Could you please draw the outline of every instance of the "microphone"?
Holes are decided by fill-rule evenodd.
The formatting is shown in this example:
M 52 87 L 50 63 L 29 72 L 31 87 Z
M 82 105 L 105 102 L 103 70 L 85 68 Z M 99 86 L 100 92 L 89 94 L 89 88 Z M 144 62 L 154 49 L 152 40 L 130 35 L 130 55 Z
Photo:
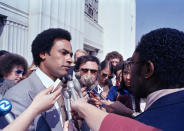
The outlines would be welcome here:
M 75 76 L 77 80 L 80 80 L 81 79 L 81 75 L 80 72 L 75 72 Z
M 0 100 L 0 116 L 4 116 L 8 123 L 10 123 L 14 121 L 14 119 L 11 113 L 10 112 L 12 108 L 12 105 L 10 101 L 4 98 Z
M 89 93 L 94 97 L 99 96 L 102 100 L 106 100 L 104 96 L 102 95 L 103 89 L 97 82 L 96 83 L 89 87 L 88 92 Z
M 80 98 L 83 98 L 83 95 L 81 91 L 81 86 L 78 80 L 76 79 L 73 80 L 74 84 L 74 87 L 78 94 L 79 94 Z
M 74 88 L 74 83 L 72 79 L 72 77 L 73 76 L 69 75 L 68 76 L 67 88 L 68 86 L 71 91 L 72 95 L 74 99 L 75 102 L 77 100 L 77 96 Z
M 66 107 L 68 118 L 68 120 L 72 120 L 72 116 L 70 110 L 71 112 L 71 106 L 70 101 L 71 95 L 68 91 L 68 88 L 67 87 L 62 89 L 64 90 L 63 94 L 66 100 Z

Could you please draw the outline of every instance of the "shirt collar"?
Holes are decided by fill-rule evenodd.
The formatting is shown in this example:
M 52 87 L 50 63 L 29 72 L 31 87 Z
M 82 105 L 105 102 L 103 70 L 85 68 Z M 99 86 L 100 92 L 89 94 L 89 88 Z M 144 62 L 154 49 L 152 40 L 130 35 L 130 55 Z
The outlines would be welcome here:
M 40 79 L 43 85 L 47 88 L 48 88 L 55 82 L 53 80 L 42 71 L 41 72 L 40 68 L 37 68 L 35 72 Z
M 146 105 L 145 110 L 147 110 L 155 101 L 164 96 L 172 93 L 184 90 L 184 88 L 177 88 L 175 89 L 164 89 L 156 91 L 148 95 L 148 96 L 145 101 L 146 101 Z

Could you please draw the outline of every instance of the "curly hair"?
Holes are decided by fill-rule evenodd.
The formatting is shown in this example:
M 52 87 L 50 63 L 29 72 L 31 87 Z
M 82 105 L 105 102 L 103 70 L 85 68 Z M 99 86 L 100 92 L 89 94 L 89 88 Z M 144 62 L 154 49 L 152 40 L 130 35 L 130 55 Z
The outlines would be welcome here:
M 43 60 L 40 58 L 40 54 L 42 53 L 46 53 L 50 54 L 50 51 L 53 45 L 54 45 L 54 41 L 57 39 L 64 39 L 69 41 L 71 40 L 71 36 L 69 32 L 63 29 L 57 28 L 53 28 L 46 30 L 37 35 L 35 39 L 33 41 L 32 46 L 32 50 L 33 60 L 35 64 L 35 65 L 39 66 L 41 61 Z
M 119 53 L 117 51 L 113 51 L 109 53 L 108 53 L 105 58 L 106 60 L 110 61 L 110 59 L 118 58 L 120 61 L 121 63 L 123 60 L 123 56 Z
M 4 50 L 0 50 L 0 56 L 2 56 L 9 53 L 8 51 Z
M 0 77 L 2 78 L 6 76 L 10 73 L 11 73 L 12 69 L 16 66 L 19 66 L 23 67 L 24 71 L 23 75 L 27 73 L 27 70 L 28 66 L 27 62 L 25 58 L 17 54 L 9 53 L 7 54 L 0 59 L 0 66 L 1 64 L 0 69 Z
M 167 86 L 172 86 L 173 84 L 176 88 L 176 85 L 180 86 L 184 86 L 184 33 L 175 29 L 167 28 L 161 28 L 152 31 L 142 37 L 135 51 L 139 53 L 139 57 L 140 61 L 145 61 L 145 62 L 150 60 L 154 65 L 154 75 L 156 76 L 156 80 L 160 81 L 161 82 Z

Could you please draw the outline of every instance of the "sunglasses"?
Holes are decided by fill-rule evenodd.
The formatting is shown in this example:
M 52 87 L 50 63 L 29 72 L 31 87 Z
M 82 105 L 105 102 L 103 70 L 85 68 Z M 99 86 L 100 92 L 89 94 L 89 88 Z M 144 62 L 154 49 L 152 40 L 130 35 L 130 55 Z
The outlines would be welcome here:
M 112 79 L 114 77 L 111 75 L 107 75 L 109 74 L 102 73 L 102 77 L 104 78 L 108 77 L 108 79 Z
M 123 71 L 123 75 L 127 75 L 132 73 L 129 71 Z
M 16 70 L 16 72 L 15 70 L 16 74 L 23 74 L 25 72 L 21 70 Z
M 81 68 L 81 71 L 85 73 L 87 73 L 89 70 L 92 74 L 96 74 L 98 70 L 85 68 Z

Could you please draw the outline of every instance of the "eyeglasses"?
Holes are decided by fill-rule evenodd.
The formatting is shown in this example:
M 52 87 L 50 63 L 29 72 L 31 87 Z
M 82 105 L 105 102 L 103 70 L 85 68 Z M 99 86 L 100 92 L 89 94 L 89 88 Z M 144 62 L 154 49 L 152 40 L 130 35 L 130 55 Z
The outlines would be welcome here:
M 85 73 L 87 73 L 89 70 L 92 74 L 96 74 L 98 70 L 85 68 L 81 68 L 80 70 Z
M 18 74 L 23 74 L 25 72 L 21 70 L 16 70 L 16 72 L 15 70 L 16 74 L 20 75 Z
M 111 61 L 111 63 L 116 63 L 116 64 L 120 62 L 118 61 Z
M 136 61 L 130 60 L 129 62 L 128 60 L 127 66 L 128 66 L 132 67 L 135 63 L 136 64 L 144 63 L 144 61 Z
M 127 75 L 131 73 L 130 71 L 123 71 L 123 75 Z
M 102 73 L 102 77 L 104 78 L 108 77 L 108 79 L 112 79 L 113 76 L 111 75 L 105 74 L 107 73 Z

